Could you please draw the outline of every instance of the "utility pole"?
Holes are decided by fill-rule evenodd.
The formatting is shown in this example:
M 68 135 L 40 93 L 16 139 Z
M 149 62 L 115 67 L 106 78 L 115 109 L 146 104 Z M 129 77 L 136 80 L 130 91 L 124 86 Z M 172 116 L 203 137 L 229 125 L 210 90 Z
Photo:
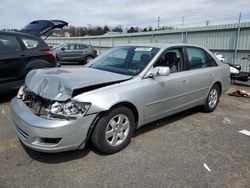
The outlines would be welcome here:
M 206 22 L 206 26 L 209 26 L 210 22 L 208 19 L 207 21 L 204 22 Z
M 75 37 L 77 37 L 77 27 L 75 27 Z
M 239 15 L 238 22 L 237 35 L 236 34 L 235 44 L 234 59 L 233 63 L 235 64 L 236 63 L 237 55 L 238 47 L 238 43 L 240 35 L 240 30 L 241 16 L 241 12 Z
M 160 27 L 160 17 L 158 15 L 158 27 L 157 27 L 159 31 Z
M 182 43 L 184 43 L 184 16 L 182 16 Z

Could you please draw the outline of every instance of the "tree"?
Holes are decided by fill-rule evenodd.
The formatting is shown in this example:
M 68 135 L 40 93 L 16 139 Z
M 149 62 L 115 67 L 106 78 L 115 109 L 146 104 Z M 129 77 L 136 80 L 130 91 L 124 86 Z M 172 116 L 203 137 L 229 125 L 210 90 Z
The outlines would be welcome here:
M 117 26 L 111 31 L 118 32 L 122 33 L 123 31 L 122 27 L 121 26 Z
M 127 32 L 130 33 L 134 33 L 139 31 L 139 28 L 137 27 L 133 28 L 135 27 L 130 27 Z
M 110 31 L 110 29 L 106 24 L 103 28 L 103 32 L 106 33 Z

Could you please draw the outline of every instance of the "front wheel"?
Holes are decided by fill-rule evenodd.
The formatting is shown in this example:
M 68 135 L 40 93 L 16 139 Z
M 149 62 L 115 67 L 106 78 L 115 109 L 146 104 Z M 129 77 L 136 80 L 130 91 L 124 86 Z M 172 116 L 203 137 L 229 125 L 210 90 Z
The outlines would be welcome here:
M 126 147 L 130 142 L 135 128 L 135 123 L 134 116 L 132 112 L 129 108 L 122 106 L 121 106 L 110 110 L 102 115 L 102 116 L 97 123 L 93 132 L 91 139 L 92 143 L 97 150 L 103 153 L 107 154 L 111 154 L 119 151 Z
M 217 105 L 219 101 L 220 93 L 220 89 L 218 85 L 213 85 L 213 86 L 209 92 L 209 94 L 208 94 L 206 102 L 203 107 L 205 112 L 210 112 L 214 111 L 217 106 Z
M 92 56 L 88 56 L 85 58 L 85 62 L 83 63 L 87 64 L 94 59 L 93 58 Z

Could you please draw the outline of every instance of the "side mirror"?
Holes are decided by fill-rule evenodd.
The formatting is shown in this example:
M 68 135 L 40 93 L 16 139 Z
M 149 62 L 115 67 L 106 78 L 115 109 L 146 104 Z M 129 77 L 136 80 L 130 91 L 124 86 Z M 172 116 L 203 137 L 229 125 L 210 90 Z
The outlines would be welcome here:
M 65 51 L 65 48 L 63 47 L 60 49 L 63 51 Z
M 150 70 L 146 76 L 146 78 L 153 78 L 159 76 L 168 76 L 170 73 L 170 69 L 169 67 L 157 66 L 159 67 L 154 67 L 154 68 Z

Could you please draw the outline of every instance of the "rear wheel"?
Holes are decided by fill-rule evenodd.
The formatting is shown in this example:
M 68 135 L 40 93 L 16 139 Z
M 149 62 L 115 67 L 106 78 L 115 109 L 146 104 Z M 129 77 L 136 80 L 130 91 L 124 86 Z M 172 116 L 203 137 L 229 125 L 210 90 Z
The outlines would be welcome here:
M 107 154 L 111 154 L 119 151 L 126 147 L 130 142 L 134 131 L 135 126 L 135 122 L 134 117 L 132 112 L 129 108 L 122 106 L 121 106 L 113 109 L 112 109 L 103 115 L 97 123 L 93 132 L 91 139 L 92 143 L 97 150 L 103 153 Z
M 208 94 L 206 102 L 203 107 L 205 112 L 210 112 L 214 111 L 217 106 L 218 102 L 219 102 L 220 94 L 220 89 L 218 85 L 217 84 L 213 85 L 213 86 L 209 92 L 209 94 Z

